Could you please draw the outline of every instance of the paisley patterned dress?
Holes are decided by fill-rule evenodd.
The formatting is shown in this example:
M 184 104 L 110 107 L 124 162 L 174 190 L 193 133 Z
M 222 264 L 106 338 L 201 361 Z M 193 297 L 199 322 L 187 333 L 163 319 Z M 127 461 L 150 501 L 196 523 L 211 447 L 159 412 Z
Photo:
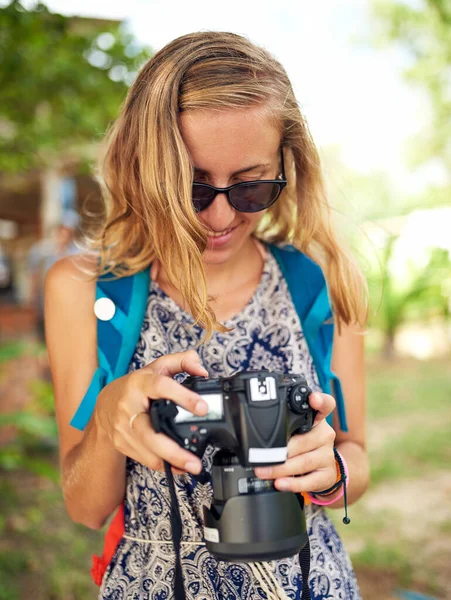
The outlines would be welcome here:
M 286 283 L 272 254 L 268 251 L 260 282 L 251 300 L 239 314 L 224 324 L 234 330 L 224 334 L 215 332 L 210 342 L 199 347 L 198 352 L 211 377 L 229 376 L 238 370 L 263 369 L 304 373 L 313 389 L 319 390 L 318 378 L 294 307 Z M 98 600 L 172 600 L 175 557 L 171 534 L 170 497 L 166 476 L 128 458 L 125 506 L 125 533 L 105 574 Z M 212 481 L 202 484 L 188 474 L 174 476 L 183 527 L 181 553 L 183 576 L 187 600 L 262 600 L 268 598 L 248 565 L 218 561 L 207 550 L 203 542 L 203 505 L 209 506 L 212 499 Z M 311 566 L 309 584 L 312 600 L 357 600 L 361 598 L 350 560 L 332 523 L 322 508 L 310 505 L 305 508 L 311 548 Z M 150 287 L 146 315 L 139 341 L 129 368 L 130 372 L 140 368 L 163 355 L 194 348 L 204 331 L 198 326 L 192 327 L 193 318 L 186 313 L 152 280 Z M 294 600 L 301 599 L 302 579 L 298 555 L 268 563 L 276 579 L 287 595 Z M 215 449 L 208 447 L 203 458 L 204 467 L 210 472 Z

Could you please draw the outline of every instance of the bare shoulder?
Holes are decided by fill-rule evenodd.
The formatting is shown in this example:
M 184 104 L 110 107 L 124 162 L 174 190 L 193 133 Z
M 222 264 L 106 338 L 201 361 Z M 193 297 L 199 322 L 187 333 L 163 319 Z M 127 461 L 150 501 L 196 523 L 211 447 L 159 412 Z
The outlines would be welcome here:
M 97 367 L 97 324 L 94 312 L 95 292 L 96 285 L 92 270 L 93 264 L 91 259 L 81 255 L 76 257 L 72 256 L 61 259 L 54 264 L 47 273 L 45 283 L 45 321 L 46 341 L 54 391 L 57 418 L 59 426 L 62 455 L 81 438 L 81 434 L 69 427 L 69 422 L 82 399 Z
M 87 294 L 95 287 L 95 279 L 94 272 L 95 262 L 93 258 L 88 255 L 79 254 L 81 255 L 73 255 L 65 257 L 57 261 L 51 266 L 46 275 L 46 291 L 63 290 L 60 286 L 64 284 L 64 289 L 76 289 L 83 293 Z
M 59 351 L 64 350 L 66 345 L 73 352 L 84 353 L 85 359 L 93 355 L 96 344 L 96 320 L 93 308 L 95 300 L 95 280 L 93 272 L 89 270 L 93 265 L 89 258 L 82 256 L 70 256 L 59 260 L 48 270 L 45 282 L 45 319 L 47 344 L 51 360 L 55 349 Z
M 62 326 L 61 319 L 65 321 L 64 326 L 70 328 L 80 319 L 86 319 L 94 323 L 93 305 L 95 300 L 95 277 L 94 264 L 91 258 L 81 255 L 64 257 L 52 265 L 46 274 L 44 295 L 45 303 L 45 316 L 46 324 L 56 323 Z M 52 332 L 51 328 L 46 331 Z

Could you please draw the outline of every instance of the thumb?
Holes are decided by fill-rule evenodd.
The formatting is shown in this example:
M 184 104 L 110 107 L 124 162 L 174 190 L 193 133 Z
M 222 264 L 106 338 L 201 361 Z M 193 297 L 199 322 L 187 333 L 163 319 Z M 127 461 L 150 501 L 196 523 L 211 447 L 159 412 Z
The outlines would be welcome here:
M 336 406 L 335 399 L 330 395 L 319 392 L 315 392 L 310 395 L 309 400 L 310 407 L 317 411 L 318 411 L 315 420 L 315 424 L 316 424 L 325 419 L 328 415 L 332 413 Z

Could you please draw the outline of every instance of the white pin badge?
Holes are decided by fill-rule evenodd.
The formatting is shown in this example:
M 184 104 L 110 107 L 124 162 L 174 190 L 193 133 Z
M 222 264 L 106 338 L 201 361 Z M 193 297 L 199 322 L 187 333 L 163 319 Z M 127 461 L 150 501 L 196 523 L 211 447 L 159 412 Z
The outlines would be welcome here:
M 112 319 L 115 313 L 116 309 L 114 302 L 109 298 L 103 297 L 96 300 L 94 304 L 94 312 L 98 319 L 104 321 L 108 321 Z

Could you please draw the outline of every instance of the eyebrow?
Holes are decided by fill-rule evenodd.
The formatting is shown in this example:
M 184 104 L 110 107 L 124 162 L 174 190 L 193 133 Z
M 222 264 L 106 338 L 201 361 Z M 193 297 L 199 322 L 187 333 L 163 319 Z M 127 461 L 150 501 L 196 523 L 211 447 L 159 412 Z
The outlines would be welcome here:
M 261 163 L 248 167 L 244 168 L 233 173 L 232 172 L 232 176 L 238 175 L 246 172 L 254 170 L 258 168 L 267 168 L 271 166 L 271 163 Z M 203 174 L 209 174 L 209 172 L 208 171 L 197 167 L 193 167 L 196 172 Z

